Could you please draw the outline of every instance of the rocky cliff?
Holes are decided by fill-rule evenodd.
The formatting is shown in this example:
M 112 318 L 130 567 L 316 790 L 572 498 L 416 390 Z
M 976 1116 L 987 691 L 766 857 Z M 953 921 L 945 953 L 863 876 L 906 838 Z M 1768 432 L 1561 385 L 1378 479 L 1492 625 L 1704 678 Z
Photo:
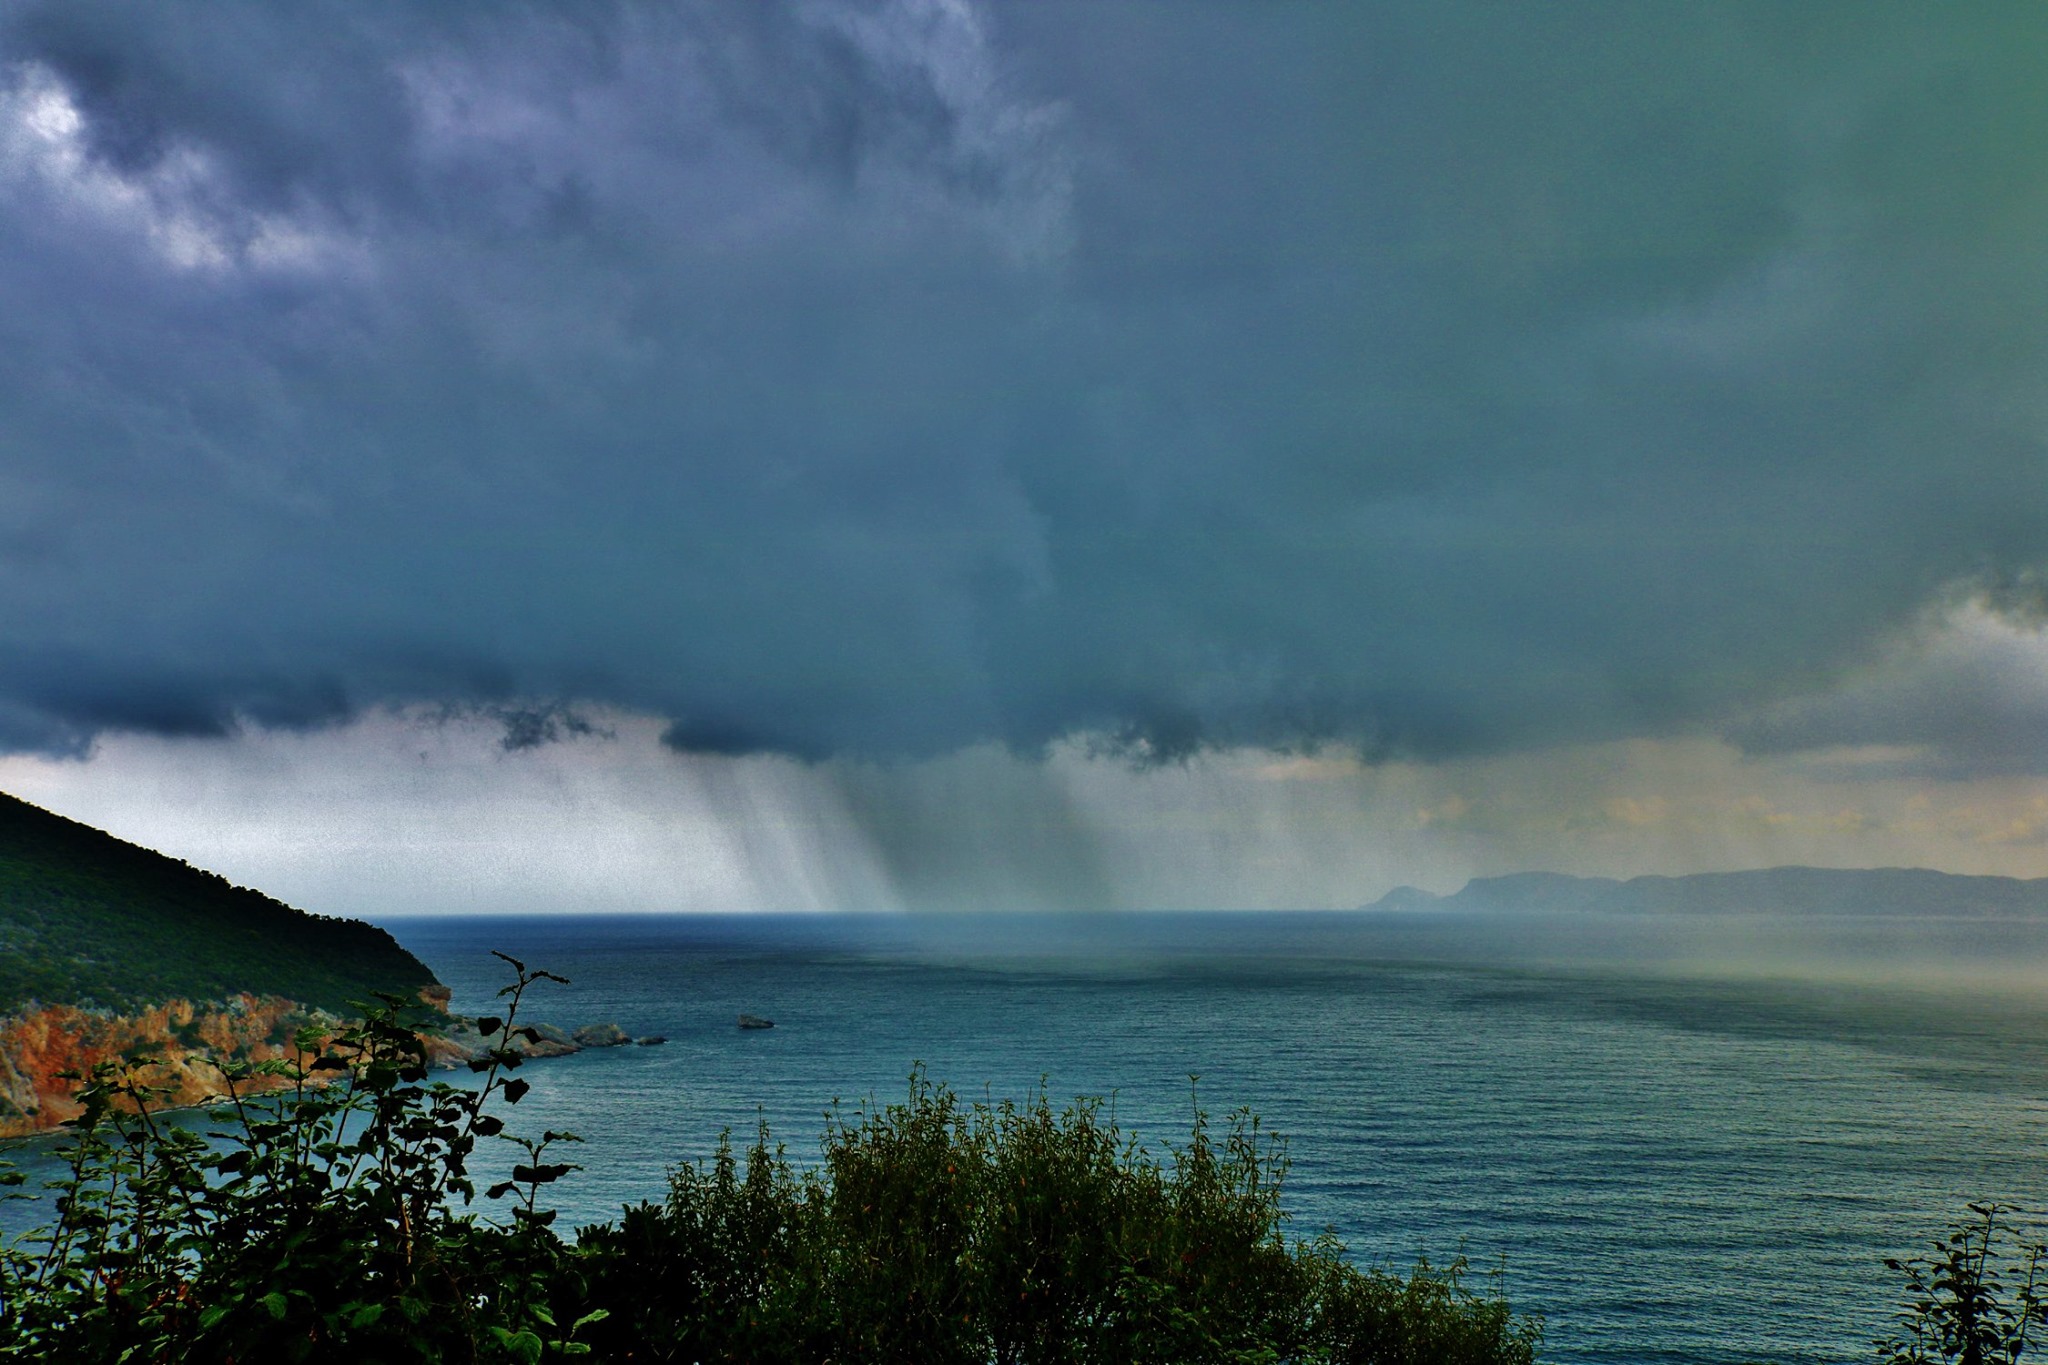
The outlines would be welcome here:
M 72 1093 L 77 1083 L 63 1073 L 85 1074 L 102 1062 L 145 1054 L 163 1060 L 149 1079 L 165 1088 L 164 1104 L 182 1106 L 201 1104 L 222 1093 L 221 1072 L 212 1060 L 258 1062 L 293 1056 L 293 1039 L 306 1025 L 336 1023 L 334 1017 L 281 997 L 242 995 L 221 1002 L 197 1004 L 180 999 L 128 1013 L 68 1005 L 39 1007 L 0 1021 L 0 1136 L 14 1136 L 56 1126 L 80 1112 Z
M 422 1036 L 430 1063 L 458 1068 L 496 1044 L 539 1058 L 635 1041 L 611 1023 L 566 1030 L 539 1024 L 513 1038 L 483 1038 L 475 1020 L 447 1013 L 449 993 L 428 968 L 383 930 L 359 921 L 313 915 L 179 861 L 0 794 L 0 1137 L 54 1127 L 77 1114 L 76 1078 L 103 1062 L 146 1055 L 159 1063 L 147 1081 L 161 1087 L 165 1106 L 205 1104 L 223 1093 L 223 1065 L 314 1058 L 295 1055 L 295 1038 L 309 1025 L 331 1030 L 379 996 L 420 999 L 441 1012 L 444 1020 Z M 285 1083 L 257 1079 L 250 1090 Z
M 58 1126 L 79 1114 L 75 1078 L 104 1062 L 144 1056 L 155 1060 L 145 1079 L 160 1090 L 164 1107 L 196 1107 L 224 1097 L 223 1065 L 288 1059 L 308 1068 L 317 1054 L 297 1050 L 295 1041 L 308 1026 L 330 1033 L 344 1025 L 340 1016 L 281 997 L 242 994 L 214 1004 L 176 1000 L 126 1013 L 74 1006 L 43 1006 L 0 1020 L 0 1137 L 20 1136 Z M 445 1023 L 420 1036 L 428 1063 L 444 1068 L 464 1068 L 494 1045 L 509 1046 L 524 1057 L 543 1058 L 635 1042 L 658 1043 L 658 1037 L 635 1040 L 611 1022 L 566 1030 L 549 1024 L 525 1025 L 515 1035 L 484 1038 L 474 1018 L 447 1013 Z M 288 1086 L 288 1080 L 258 1076 L 238 1086 L 245 1095 Z M 427 1004 L 446 1009 L 447 990 L 437 987 L 421 992 Z M 336 1077 L 337 1072 L 309 1073 L 315 1085 Z

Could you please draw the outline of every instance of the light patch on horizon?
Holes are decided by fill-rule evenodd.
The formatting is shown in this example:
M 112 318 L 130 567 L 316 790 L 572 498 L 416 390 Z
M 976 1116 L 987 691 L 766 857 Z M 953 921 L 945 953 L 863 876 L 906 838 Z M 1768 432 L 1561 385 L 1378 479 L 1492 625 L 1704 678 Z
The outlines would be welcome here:
M 1366 770 L 1354 756 L 1292 755 L 1265 763 L 1252 770 L 1251 775 L 1255 780 L 1281 782 L 1304 781 L 1316 782 L 1354 779 Z
M 1454 794 L 1434 805 L 1418 809 L 1415 816 L 1418 826 L 1426 828 L 1455 825 L 1463 821 L 1471 812 L 1471 803 L 1464 797 Z
M 677 911 L 770 909 L 893 908 L 840 813 L 809 788 L 802 764 L 775 757 L 681 761 L 658 743 L 660 721 L 606 713 L 602 734 L 508 750 L 503 725 L 489 717 L 386 712 L 344 726 L 308 732 L 248 731 L 228 741 L 109 736 L 89 760 L 0 757 L 0 789 L 318 912 L 369 916 L 432 911 Z
M 1746 757 L 1721 740 L 1628 741 L 1434 765 L 1326 760 L 1314 780 L 1273 780 L 1271 754 L 1226 751 L 1146 770 L 1071 741 L 1038 762 L 986 747 L 914 764 L 881 765 L 677 754 L 661 745 L 659 719 L 607 710 L 527 747 L 508 747 L 505 721 L 487 714 L 380 713 L 347 725 L 303 733 L 251 730 L 227 740 L 107 736 L 85 761 L 22 755 L 0 758 L 0 788 L 321 912 L 372 915 L 448 911 L 694 911 L 970 909 L 1322 908 L 1364 905 L 1400 883 L 1450 892 L 1472 877 L 1536 869 L 1619 877 L 1803 863 L 1834 866 L 1915 865 L 2024 877 L 2048 875 L 2048 799 L 2034 780 L 2006 777 L 1954 783 L 1896 774 L 1854 784 L 1805 772 L 1797 759 Z
M 2018 813 L 1998 813 L 1974 836 L 1977 843 L 1988 846 L 2011 845 L 2048 845 L 2048 799 L 2036 798 L 2027 808 Z
M 1612 798 L 1603 803 L 1603 813 L 1611 820 L 1620 825 L 1639 828 L 1663 823 L 1671 817 L 1671 803 L 1663 797 L 1654 795 L 1649 797 L 1620 796 Z

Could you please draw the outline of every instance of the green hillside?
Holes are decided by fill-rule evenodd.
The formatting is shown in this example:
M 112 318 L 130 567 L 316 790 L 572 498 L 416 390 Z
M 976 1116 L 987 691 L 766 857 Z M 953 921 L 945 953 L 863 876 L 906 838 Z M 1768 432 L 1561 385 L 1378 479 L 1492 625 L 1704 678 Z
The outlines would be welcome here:
M 0 1014 L 14 1011 L 31 1001 L 123 1008 L 175 998 L 216 1000 L 240 992 L 278 995 L 339 1011 L 377 990 L 409 993 L 436 980 L 431 971 L 382 930 L 359 921 L 312 915 L 207 872 L 0 794 Z

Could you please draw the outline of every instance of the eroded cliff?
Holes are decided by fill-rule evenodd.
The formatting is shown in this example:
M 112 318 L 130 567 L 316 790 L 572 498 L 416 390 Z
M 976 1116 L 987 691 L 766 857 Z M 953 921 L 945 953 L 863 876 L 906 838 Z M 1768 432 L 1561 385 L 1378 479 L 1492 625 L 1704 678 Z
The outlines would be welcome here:
M 259 1062 L 295 1056 L 294 1037 L 308 1025 L 336 1026 L 335 1017 L 280 997 L 242 994 L 212 1005 L 178 1000 L 128 1013 L 66 1005 L 38 1007 L 0 1021 L 0 1135 L 13 1136 L 57 1126 L 80 1112 L 72 1093 L 79 1083 L 65 1074 L 83 1075 L 102 1062 L 142 1056 L 160 1059 L 148 1080 L 164 1088 L 163 1103 L 176 1106 L 200 1105 L 224 1093 L 220 1063 Z M 282 1083 L 257 1078 L 254 1089 Z
M 337 1071 L 309 1071 L 318 1051 L 301 1051 L 295 1043 L 305 1029 L 315 1029 L 323 1041 L 346 1023 L 328 1011 L 275 996 L 240 994 L 215 1004 L 176 1000 L 126 1013 L 74 1006 L 37 1007 L 0 1020 L 0 1137 L 20 1136 L 59 1126 L 82 1112 L 74 1093 L 81 1077 L 103 1062 L 146 1057 L 153 1061 L 143 1079 L 160 1091 L 157 1103 L 165 1107 L 193 1107 L 225 1097 L 224 1067 L 277 1060 L 295 1061 L 314 1085 L 336 1078 Z M 508 1047 L 523 1058 L 544 1058 L 633 1042 L 658 1043 L 658 1038 L 633 1039 L 611 1022 L 569 1030 L 542 1023 L 484 1037 L 475 1018 L 446 1012 L 448 989 L 435 985 L 419 992 L 423 1001 L 444 1017 L 419 1036 L 426 1062 L 442 1069 L 464 1068 L 496 1047 Z M 258 1075 L 237 1083 L 240 1093 L 253 1094 L 292 1085 L 289 1079 Z

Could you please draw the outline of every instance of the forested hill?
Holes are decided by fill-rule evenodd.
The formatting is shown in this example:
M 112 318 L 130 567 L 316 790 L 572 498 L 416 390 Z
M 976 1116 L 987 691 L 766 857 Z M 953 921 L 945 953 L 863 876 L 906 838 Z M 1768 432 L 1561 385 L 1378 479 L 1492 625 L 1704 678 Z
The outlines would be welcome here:
M 1439 896 L 1410 887 L 1397 888 L 1368 909 L 1475 911 L 1592 911 L 1618 913 L 1853 915 L 1962 918 L 2048 918 L 2048 879 L 2026 880 L 1995 876 L 1961 875 L 1914 868 L 1835 869 L 1793 866 L 1761 870 L 1672 876 L 1639 876 L 1626 881 L 1537 872 L 1473 879 L 1456 894 Z
M 278 996 L 340 1012 L 376 991 L 410 994 L 435 981 L 433 973 L 382 929 L 357 921 L 310 914 L 217 876 L 13 798 L 0 794 L 0 1014 L 15 1013 L 29 1003 L 94 1005 L 123 1010 L 173 999 L 221 1000 L 240 993 Z

